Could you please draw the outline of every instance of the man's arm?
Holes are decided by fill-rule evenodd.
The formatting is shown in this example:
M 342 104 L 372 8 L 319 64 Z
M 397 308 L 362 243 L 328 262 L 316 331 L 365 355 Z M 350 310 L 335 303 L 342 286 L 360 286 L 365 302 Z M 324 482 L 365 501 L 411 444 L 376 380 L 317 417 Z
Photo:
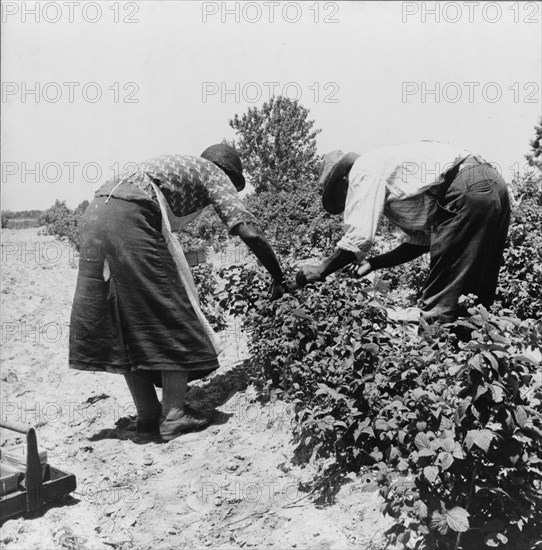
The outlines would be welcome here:
M 297 275 L 296 280 L 297 284 L 301 286 L 318 281 L 322 281 L 330 274 L 342 268 L 356 260 L 356 255 L 352 252 L 340 249 L 338 249 L 319 265 L 304 265 Z
M 372 271 L 379 269 L 392 267 L 414 260 L 425 253 L 429 252 L 429 246 L 424 246 L 407 243 L 403 243 L 394 249 L 384 254 L 373 257 L 367 260 L 370 265 Z
M 319 265 L 304 265 L 296 277 L 296 281 L 299 286 L 318 281 L 323 281 L 328 275 L 365 256 L 372 245 L 385 204 L 386 194 L 386 182 L 381 178 L 367 174 L 364 169 L 356 170 L 356 164 L 349 173 L 349 181 L 344 213 L 344 235 L 337 244 L 337 248 L 335 252 Z
M 344 272 L 356 277 L 363 277 L 378 269 L 393 267 L 413 260 L 425 253 L 429 251 L 429 246 L 420 245 L 416 245 L 408 243 L 404 243 L 389 252 L 366 260 L 361 263 L 354 263 L 347 265 Z
M 279 298 L 284 294 L 285 286 L 283 284 L 284 276 L 278 260 L 270 244 L 254 218 L 248 211 L 239 197 L 236 189 L 224 172 L 220 171 L 215 177 L 207 179 L 206 184 L 210 202 L 223 223 L 227 226 L 231 235 L 238 235 L 241 239 L 254 254 L 271 275 L 273 279 L 273 285 L 271 293 L 271 300 Z

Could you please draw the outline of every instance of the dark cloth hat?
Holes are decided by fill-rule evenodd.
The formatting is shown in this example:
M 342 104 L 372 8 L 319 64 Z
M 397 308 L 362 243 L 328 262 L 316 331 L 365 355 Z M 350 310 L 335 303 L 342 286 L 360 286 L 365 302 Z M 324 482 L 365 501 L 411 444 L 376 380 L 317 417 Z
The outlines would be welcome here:
M 223 144 L 217 144 L 209 147 L 202 152 L 201 157 L 212 162 L 224 171 L 239 192 L 245 187 L 245 179 L 242 172 L 243 172 L 241 160 L 236 150 L 230 146 Z
M 322 203 L 325 210 L 331 214 L 339 214 L 344 212 L 345 203 L 343 198 L 338 192 L 340 183 L 348 174 L 353 164 L 361 155 L 352 152 L 345 154 L 340 150 L 334 150 L 324 156 L 319 178 L 319 184 L 323 190 L 322 199 Z

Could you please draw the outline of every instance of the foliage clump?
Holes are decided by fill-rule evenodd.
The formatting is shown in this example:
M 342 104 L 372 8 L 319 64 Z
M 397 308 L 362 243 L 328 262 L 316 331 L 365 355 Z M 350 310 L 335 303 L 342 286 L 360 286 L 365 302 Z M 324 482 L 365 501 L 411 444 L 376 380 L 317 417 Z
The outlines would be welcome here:
M 39 219 L 40 225 L 44 225 L 48 234 L 53 235 L 61 240 L 66 240 L 73 245 L 76 250 L 79 250 L 79 223 L 89 203 L 86 200 L 79 204 L 76 209 L 72 210 L 67 206 L 65 201 L 61 201 L 57 199 L 54 205 L 42 213 Z
M 197 289 L 202 311 L 214 330 L 221 331 L 227 327 L 227 321 L 225 313 L 218 300 L 218 290 L 219 282 L 212 265 L 207 263 L 203 263 L 191 268 L 192 275 Z
M 530 151 L 525 157 L 527 160 L 529 165 L 542 171 L 542 115 L 539 120 L 535 126 L 535 137 L 530 140 Z
M 520 177 L 516 177 L 511 187 L 518 203 L 513 209 L 508 237 L 499 279 L 498 296 L 504 307 L 511 308 L 520 318 L 542 318 L 542 174 L 531 173 Z
M 541 535 L 542 517 L 542 386 L 539 373 L 542 345 L 542 321 L 520 320 L 507 310 L 496 314 L 469 303 L 469 318 L 419 334 L 388 318 L 385 298 L 377 298 L 364 282 L 341 279 L 306 288 L 269 304 L 265 278 L 252 268 L 236 267 L 221 272 L 227 280 L 222 305 L 233 314 L 243 315 L 248 336 L 251 365 L 257 375 L 257 384 L 266 395 L 274 392 L 295 404 L 294 437 L 298 461 L 320 460 L 325 465 L 321 478 L 326 480 L 348 471 L 369 473 L 384 499 L 382 510 L 396 520 L 387 534 L 391 541 L 407 548 L 466 549 L 492 547 L 527 549 Z M 334 487 L 327 486 L 322 496 L 331 496 Z

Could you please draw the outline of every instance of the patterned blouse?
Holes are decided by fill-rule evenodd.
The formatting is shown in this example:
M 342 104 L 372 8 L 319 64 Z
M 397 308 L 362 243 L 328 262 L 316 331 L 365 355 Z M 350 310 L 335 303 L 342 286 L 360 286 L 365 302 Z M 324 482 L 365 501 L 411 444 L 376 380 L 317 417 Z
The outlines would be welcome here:
M 159 206 L 150 179 L 160 188 L 173 214 L 178 217 L 182 217 L 199 212 L 208 205 L 212 205 L 220 218 L 230 232 L 239 224 L 245 222 L 255 222 L 254 216 L 248 211 L 239 197 L 236 188 L 223 171 L 213 163 L 200 157 L 179 155 L 163 155 L 138 164 L 136 169 L 129 173 L 118 176 L 108 181 L 96 192 L 95 196 L 110 196 L 127 200 L 152 202 Z

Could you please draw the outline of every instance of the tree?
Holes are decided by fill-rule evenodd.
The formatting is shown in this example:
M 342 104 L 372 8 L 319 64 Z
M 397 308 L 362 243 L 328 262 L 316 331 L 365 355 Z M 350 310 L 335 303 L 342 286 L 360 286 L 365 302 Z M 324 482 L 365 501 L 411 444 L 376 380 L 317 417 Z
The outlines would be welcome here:
M 236 147 L 242 159 L 244 168 L 250 175 L 250 181 L 257 193 L 263 191 L 295 189 L 296 183 L 300 180 L 316 180 L 319 168 L 319 159 L 316 153 L 316 136 L 322 131 L 314 128 L 314 120 L 308 120 L 309 110 L 303 107 L 295 100 L 279 96 L 273 97 L 260 108 L 254 107 L 240 117 L 236 114 L 229 124 L 237 133 Z
M 534 139 L 530 140 L 530 144 L 531 152 L 525 156 L 530 166 L 536 167 L 542 171 L 542 116 L 539 121 L 535 126 L 535 130 L 536 134 Z

